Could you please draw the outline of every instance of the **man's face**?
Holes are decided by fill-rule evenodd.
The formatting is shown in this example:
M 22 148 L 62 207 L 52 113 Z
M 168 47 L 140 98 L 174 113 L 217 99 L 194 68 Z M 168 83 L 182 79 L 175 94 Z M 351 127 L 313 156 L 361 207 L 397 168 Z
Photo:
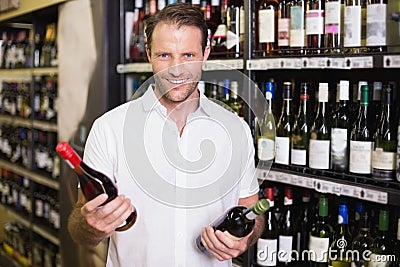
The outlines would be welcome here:
M 202 46 L 202 35 L 199 28 L 192 26 L 183 26 L 178 28 L 176 24 L 168 24 L 161 22 L 154 29 L 152 37 L 152 44 L 151 51 L 146 48 L 148 58 L 152 66 L 155 75 L 156 91 L 166 100 L 170 102 L 179 103 L 185 101 L 197 88 L 197 82 L 201 79 L 202 64 L 208 57 L 210 49 L 207 45 L 203 55 Z

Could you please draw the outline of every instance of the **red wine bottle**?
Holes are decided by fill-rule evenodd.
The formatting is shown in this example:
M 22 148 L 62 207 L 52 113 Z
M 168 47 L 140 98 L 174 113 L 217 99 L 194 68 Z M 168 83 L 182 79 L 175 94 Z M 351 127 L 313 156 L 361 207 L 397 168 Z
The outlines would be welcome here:
M 79 155 L 77 154 L 69 144 L 65 142 L 62 142 L 57 145 L 56 150 L 65 161 L 67 162 L 77 175 L 80 183 L 80 187 L 86 199 L 89 201 L 104 193 L 108 194 L 108 199 L 101 205 L 104 205 L 114 199 L 118 196 L 118 192 L 117 188 L 110 178 L 99 172 L 91 168 L 83 162 Z M 124 231 L 128 229 L 135 223 L 137 216 L 136 210 L 134 210 L 126 220 L 125 224 L 116 228 L 116 231 Z

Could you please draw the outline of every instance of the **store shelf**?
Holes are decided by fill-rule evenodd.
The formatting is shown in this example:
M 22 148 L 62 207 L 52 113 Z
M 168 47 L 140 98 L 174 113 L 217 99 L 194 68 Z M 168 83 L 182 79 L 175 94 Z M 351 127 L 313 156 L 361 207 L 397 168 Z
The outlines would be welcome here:
M 333 172 L 326 172 L 325 175 L 307 173 L 309 169 L 305 168 L 301 171 L 284 170 L 284 169 L 273 168 L 269 171 L 260 169 L 257 169 L 257 176 L 260 182 L 266 180 L 312 189 L 322 193 L 334 194 L 338 196 L 346 196 L 382 204 L 387 204 L 396 206 L 400 206 L 400 182 L 398 187 L 389 185 L 386 186 L 369 184 L 372 179 L 370 178 L 357 177 L 343 174 L 337 176 L 339 178 L 333 178 Z M 351 178 L 358 179 L 352 182 Z
M 243 59 L 227 59 L 225 60 L 209 60 L 204 63 L 203 68 L 204 71 L 227 70 L 238 69 L 243 69 L 244 65 L 243 63 Z M 124 73 L 152 73 L 152 68 L 150 63 L 141 62 L 141 63 L 118 64 L 116 68 L 117 72 L 121 74 Z
M 2 204 L 0 204 L 0 213 L 5 214 L 7 214 L 14 218 L 23 225 L 28 228 L 30 227 L 30 223 L 28 218 L 25 217 L 17 212 L 6 206 Z
M 18 9 L 11 10 L 3 12 L 0 13 L 0 22 L 1 22 L 20 16 L 40 10 L 48 7 L 62 3 L 68 1 L 66 0 L 33 0 L 35 1 L 29 0 L 20 0 L 20 5 Z
M 48 75 L 50 76 L 58 74 L 58 68 L 56 67 L 46 67 L 42 68 L 33 68 L 32 70 L 32 74 L 35 75 Z
M 57 132 L 58 128 L 56 123 L 44 121 L 33 120 L 23 118 L 16 116 L 1 114 L 0 117 L 0 122 L 6 123 L 15 126 L 23 127 L 32 128 L 49 132 Z
M 60 185 L 58 181 L 37 173 L 33 171 L 27 169 L 21 166 L 17 165 L 5 160 L 0 159 L 0 168 L 4 168 L 20 175 L 27 177 L 31 180 L 37 183 L 44 185 L 53 189 L 59 190 Z
M 32 228 L 34 232 L 40 235 L 51 242 L 55 245 L 60 246 L 60 241 L 55 232 L 45 228 L 34 222 L 33 226 Z

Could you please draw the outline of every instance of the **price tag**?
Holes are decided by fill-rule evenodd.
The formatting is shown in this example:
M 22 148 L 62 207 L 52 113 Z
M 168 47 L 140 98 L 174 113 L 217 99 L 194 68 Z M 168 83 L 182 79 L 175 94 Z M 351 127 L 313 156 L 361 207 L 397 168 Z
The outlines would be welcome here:
M 261 65 L 261 61 L 259 60 L 247 60 L 246 63 L 246 69 L 249 70 L 262 70 Z
M 121 64 L 117 65 L 117 72 L 120 73 L 141 73 L 152 72 L 152 68 L 150 64 L 151 63 L 132 63 L 128 64 Z
M 301 68 L 301 59 L 299 58 L 281 58 L 279 61 L 280 68 L 291 69 L 297 69 Z
M 281 61 L 282 60 L 278 58 L 274 58 L 269 60 L 268 61 L 268 65 L 269 63 L 268 68 L 271 69 L 279 69 L 283 68 Z
M 324 193 L 332 193 L 332 183 L 330 182 L 319 180 L 317 180 L 315 184 L 315 188 L 314 189 L 319 192 Z
M 327 58 L 327 64 L 326 68 L 333 69 L 345 69 L 345 58 L 338 58 L 335 57 L 331 58 Z
M 290 184 L 296 186 L 298 185 L 298 181 L 299 177 L 296 175 L 290 175 Z
M 341 191 L 342 195 L 347 196 L 353 197 L 351 196 L 353 196 L 352 192 L 353 190 L 352 186 L 347 185 L 343 185 L 341 189 Z
M 272 171 L 267 174 L 267 179 L 271 181 L 277 181 L 277 174 L 276 172 L 272 172 Z M 265 170 L 264 172 L 266 173 Z
M 396 55 L 387 55 L 383 57 L 383 64 L 384 68 L 400 68 L 400 56 Z
M 307 58 L 309 57 L 304 57 L 302 60 L 302 68 L 305 69 L 322 69 L 326 68 L 327 64 L 327 58 L 323 57 L 313 57 Z
M 279 173 L 277 173 L 276 176 L 276 181 L 279 182 L 283 182 L 285 174 Z
M 206 61 L 203 65 L 203 70 L 205 71 L 224 70 L 239 69 L 243 69 L 243 60 L 241 59 L 233 59 L 231 60 L 212 60 Z
M 287 174 L 283 174 L 281 177 L 281 182 L 284 183 L 289 184 L 290 182 L 290 176 L 292 175 Z
M 387 193 L 369 189 L 362 189 L 360 193 L 360 198 L 362 199 L 371 201 L 384 204 L 387 204 Z
M 314 187 L 314 179 L 310 178 L 304 177 L 305 181 L 305 187 L 308 188 L 313 189 Z
M 367 56 L 363 57 L 348 57 L 345 59 L 346 63 L 345 62 L 347 68 L 348 67 L 352 69 L 373 68 L 373 57 L 371 56 Z
M 342 187 L 340 184 L 332 183 L 333 184 L 332 187 L 332 193 L 335 194 L 339 196 L 341 195 Z

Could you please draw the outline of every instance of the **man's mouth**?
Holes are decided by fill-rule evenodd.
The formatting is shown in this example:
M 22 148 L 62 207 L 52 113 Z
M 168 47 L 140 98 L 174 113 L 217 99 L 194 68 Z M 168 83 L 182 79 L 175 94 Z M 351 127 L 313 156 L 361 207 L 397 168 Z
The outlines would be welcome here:
M 185 83 L 189 80 L 187 79 L 168 79 L 169 82 L 176 85 L 180 85 Z

